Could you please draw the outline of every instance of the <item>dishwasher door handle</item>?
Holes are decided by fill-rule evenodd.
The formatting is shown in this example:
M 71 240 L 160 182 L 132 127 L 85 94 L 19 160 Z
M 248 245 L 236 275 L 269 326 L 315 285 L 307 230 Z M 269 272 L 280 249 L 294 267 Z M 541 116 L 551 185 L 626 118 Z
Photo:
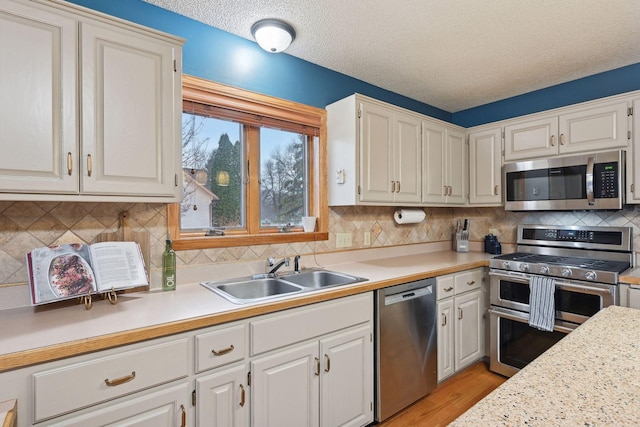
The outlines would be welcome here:
M 385 306 L 386 306 L 418 298 L 434 293 L 433 292 L 432 286 L 421 287 L 423 288 L 414 289 L 401 293 L 385 296 Z

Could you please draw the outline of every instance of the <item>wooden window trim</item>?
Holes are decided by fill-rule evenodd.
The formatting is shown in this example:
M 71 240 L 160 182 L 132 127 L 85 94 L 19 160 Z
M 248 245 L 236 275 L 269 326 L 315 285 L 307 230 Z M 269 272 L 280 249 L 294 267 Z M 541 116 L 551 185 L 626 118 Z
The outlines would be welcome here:
M 318 129 L 319 143 L 311 145 L 314 151 L 311 157 L 313 164 L 310 168 L 310 177 L 309 214 L 317 217 L 317 232 L 303 232 L 300 228 L 286 233 L 263 232 L 255 234 L 230 234 L 223 236 L 204 236 L 204 233 L 188 233 L 180 231 L 180 203 L 167 205 L 168 229 L 172 237 L 174 250 L 189 250 L 241 246 L 304 242 L 328 240 L 328 223 L 326 137 L 326 110 L 244 90 L 183 74 L 182 82 L 183 100 L 215 106 L 212 109 L 225 109 L 227 117 L 251 121 L 252 114 L 257 122 L 261 123 L 259 117 L 265 117 L 271 125 L 278 122 L 287 122 L 302 129 L 307 128 Z

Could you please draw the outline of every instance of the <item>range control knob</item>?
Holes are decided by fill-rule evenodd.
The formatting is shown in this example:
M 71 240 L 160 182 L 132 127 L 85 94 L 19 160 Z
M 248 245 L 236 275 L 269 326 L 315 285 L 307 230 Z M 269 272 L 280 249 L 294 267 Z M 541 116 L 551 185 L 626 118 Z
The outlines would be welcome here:
M 508 269 L 510 265 L 509 261 L 503 261 L 502 265 L 504 269 Z
M 519 270 L 524 272 L 529 271 L 529 265 L 525 263 L 520 263 L 519 268 Z
M 597 279 L 597 275 L 595 271 L 589 271 L 585 273 L 585 278 L 592 281 Z
M 571 269 L 567 268 L 563 268 L 561 272 L 561 275 L 564 277 L 568 277 L 572 275 L 572 273 Z
M 550 270 L 548 266 L 544 265 L 542 266 L 541 266 L 539 270 L 540 274 L 549 274 L 549 270 Z

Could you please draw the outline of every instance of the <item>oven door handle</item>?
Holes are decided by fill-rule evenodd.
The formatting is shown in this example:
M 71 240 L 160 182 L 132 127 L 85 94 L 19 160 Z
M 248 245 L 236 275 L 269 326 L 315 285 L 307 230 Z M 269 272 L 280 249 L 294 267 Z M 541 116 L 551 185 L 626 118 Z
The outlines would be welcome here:
M 522 323 L 529 323 L 529 317 L 528 313 L 518 312 L 511 310 L 504 309 L 499 307 L 493 306 L 488 310 L 489 314 L 493 314 L 497 316 Z M 555 324 L 554 327 L 554 331 L 556 331 L 569 334 L 568 333 L 572 332 L 575 328 L 566 327 Z
M 587 166 L 585 177 L 585 181 L 587 197 L 587 201 L 589 205 L 595 205 L 594 186 L 594 169 L 595 157 L 588 157 Z
M 600 288 L 583 285 L 571 283 L 563 282 L 556 282 L 556 288 L 559 288 L 563 290 L 570 290 L 568 291 L 574 290 L 578 291 L 582 293 L 586 293 L 596 295 L 610 295 L 614 292 L 612 288 Z

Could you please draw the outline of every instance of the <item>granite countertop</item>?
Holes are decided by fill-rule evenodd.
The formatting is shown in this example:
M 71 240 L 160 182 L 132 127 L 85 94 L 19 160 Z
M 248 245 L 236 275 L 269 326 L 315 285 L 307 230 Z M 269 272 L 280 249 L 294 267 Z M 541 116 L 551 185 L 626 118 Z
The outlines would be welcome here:
M 411 249 L 398 248 L 391 252 L 382 252 L 386 255 L 369 258 L 342 253 L 324 257 L 322 267 L 370 279 L 365 282 L 306 293 L 299 296 L 280 297 L 263 303 L 236 305 L 201 286 L 198 282 L 181 284 L 172 292 L 149 291 L 121 294 L 115 306 L 105 301 L 96 301 L 90 311 L 72 301 L 40 306 L 0 310 L 0 372 L 27 366 L 192 330 L 365 292 L 402 283 L 488 265 L 491 255 L 480 252 L 458 253 L 449 250 L 417 253 L 403 252 Z M 218 266 L 215 272 L 218 279 L 223 268 Z
M 477 426 L 633 426 L 640 425 L 640 406 L 637 399 L 640 384 L 640 310 L 616 306 L 611 306 L 602 310 L 531 363 L 450 424 L 454 427 Z

